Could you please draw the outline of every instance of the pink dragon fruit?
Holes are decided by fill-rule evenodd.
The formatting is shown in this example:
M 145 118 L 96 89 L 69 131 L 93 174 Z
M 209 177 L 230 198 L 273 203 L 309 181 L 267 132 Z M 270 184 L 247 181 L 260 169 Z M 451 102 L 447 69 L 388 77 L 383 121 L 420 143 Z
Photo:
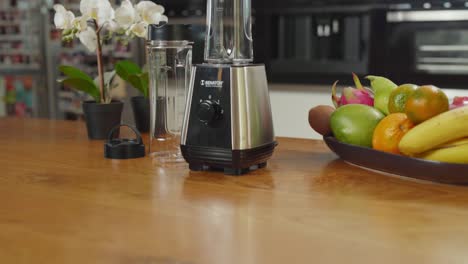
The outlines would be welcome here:
M 451 110 L 454 109 L 462 107 L 468 105 L 468 97 L 458 97 L 458 96 L 454 98 L 452 104 L 451 103 L 450 108 Z
M 349 87 L 343 88 L 342 94 L 340 98 L 336 95 L 336 88 L 338 81 L 335 82 L 332 88 L 332 101 L 336 108 L 338 108 L 341 106 L 349 104 L 362 104 L 370 106 L 374 106 L 374 100 L 372 92 L 364 87 L 361 83 L 357 75 L 353 73 L 353 78 L 356 88 Z

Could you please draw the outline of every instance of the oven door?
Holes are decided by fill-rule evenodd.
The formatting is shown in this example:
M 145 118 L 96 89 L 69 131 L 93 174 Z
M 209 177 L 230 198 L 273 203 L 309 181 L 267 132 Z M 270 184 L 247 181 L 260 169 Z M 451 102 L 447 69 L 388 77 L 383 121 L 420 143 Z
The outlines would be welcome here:
M 337 13 L 325 13 L 299 14 L 291 13 L 273 17 L 277 22 L 276 39 L 270 41 L 278 44 L 273 54 L 270 66 L 271 78 L 283 77 L 289 81 L 295 82 L 294 78 L 306 78 L 312 75 L 339 74 L 352 72 L 361 73 L 367 72 L 368 58 L 368 51 L 366 47 L 369 37 L 369 26 L 370 22 L 368 14 L 358 13 L 345 14 Z
M 385 66 L 390 76 L 396 81 L 400 83 L 433 84 L 453 88 L 462 88 L 468 86 L 468 10 L 438 10 L 436 11 L 402 11 L 388 12 L 387 17 L 388 24 L 387 43 L 388 47 L 386 55 Z
M 332 83 L 335 79 L 348 80 L 351 72 L 363 75 L 368 73 L 371 65 L 372 48 L 376 43 L 371 33 L 376 25 L 380 26 L 385 25 L 385 13 L 374 9 L 370 6 L 351 6 L 346 8 L 342 7 L 331 7 L 295 9 L 272 9 L 267 11 L 264 17 L 265 21 L 263 25 L 259 23 L 257 28 L 262 30 L 258 34 L 255 42 L 257 58 L 265 58 L 270 81 L 294 83 Z M 377 21 L 380 15 L 382 18 L 382 22 Z

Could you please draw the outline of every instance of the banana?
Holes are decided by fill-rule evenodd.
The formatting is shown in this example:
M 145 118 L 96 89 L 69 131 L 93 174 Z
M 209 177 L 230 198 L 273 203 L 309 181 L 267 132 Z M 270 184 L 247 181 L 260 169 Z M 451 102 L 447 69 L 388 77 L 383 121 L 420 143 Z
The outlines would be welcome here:
M 400 153 L 410 156 L 414 156 L 435 148 L 445 143 L 466 137 L 468 137 L 468 106 L 459 108 L 445 112 L 422 123 L 415 127 L 403 136 L 399 144 Z
M 439 146 L 432 150 L 434 150 L 444 148 L 448 148 L 463 145 L 468 144 L 468 138 L 464 138 L 460 139 L 454 140 Z
M 466 142 L 465 144 L 457 145 L 450 147 L 441 148 L 426 152 L 419 156 L 419 158 L 435 161 L 451 163 L 468 164 L 468 145 Z

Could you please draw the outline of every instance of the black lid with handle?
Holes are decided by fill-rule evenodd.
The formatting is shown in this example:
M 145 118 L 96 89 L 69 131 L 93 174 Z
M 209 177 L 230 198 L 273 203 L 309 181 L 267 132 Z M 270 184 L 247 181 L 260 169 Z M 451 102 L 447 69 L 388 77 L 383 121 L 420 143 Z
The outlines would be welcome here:
M 109 134 L 108 139 L 104 146 L 104 154 L 106 158 L 111 159 L 129 159 L 140 158 L 145 156 L 145 146 L 143 142 L 142 137 L 139 131 L 135 128 L 129 125 L 122 124 L 115 127 L 111 130 Z M 135 139 L 114 138 L 115 133 L 120 130 L 121 127 L 128 127 L 135 133 L 136 137 Z

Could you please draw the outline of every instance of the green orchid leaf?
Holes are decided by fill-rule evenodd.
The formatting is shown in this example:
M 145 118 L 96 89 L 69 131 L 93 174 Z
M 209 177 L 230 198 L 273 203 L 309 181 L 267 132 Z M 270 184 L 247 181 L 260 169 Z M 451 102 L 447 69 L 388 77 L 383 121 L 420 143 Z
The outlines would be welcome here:
M 60 67 L 59 65 L 59 70 L 68 77 L 76 79 L 76 78 L 85 80 L 93 82 L 93 79 L 87 74 L 77 68 L 71 66 L 65 65 L 61 65 Z
M 140 77 L 142 85 L 142 91 L 143 95 L 147 98 L 149 97 L 149 74 L 150 73 L 146 72 L 142 74 L 141 73 Z
M 129 82 L 129 77 L 130 75 L 141 74 L 142 72 L 141 68 L 139 66 L 132 62 L 127 60 L 122 60 L 124 61 L 120 61 L 115 65 L 115 69 L 118 75 L 124 80 L 128 82 Z
M 143 73 L 141 74 L 137 74 L 129 75 L 128 82 L 135 88 L 143 95 L 147 98 L 148 98 L 148 91 L 149 77 L 148 73 Z
M 96 102 L 100 103 L 100 92 L 98 88 L 92 80 L 90 81 L 85 79 L 79 78 L 68 78 L 63 80 L 60 82 L 76 90 L 84 92 L 88 94 L 93 97 Z
M 128 76 L 128 81 L 133 87 L 139 91 L 144 95 L 145 94 L 142 85 L 141 79 L 138 74 L 133 74 Z
M 136 89 L 142 93 L 146 97 L 148 97 L 148 91 L 149 77 L 147 72 L 142 72 L 142 70 L 139 66 L 132 62 L 127 60 L 116 63 L 115 70 L 120 77 L 125 81 L 129 83 Z

